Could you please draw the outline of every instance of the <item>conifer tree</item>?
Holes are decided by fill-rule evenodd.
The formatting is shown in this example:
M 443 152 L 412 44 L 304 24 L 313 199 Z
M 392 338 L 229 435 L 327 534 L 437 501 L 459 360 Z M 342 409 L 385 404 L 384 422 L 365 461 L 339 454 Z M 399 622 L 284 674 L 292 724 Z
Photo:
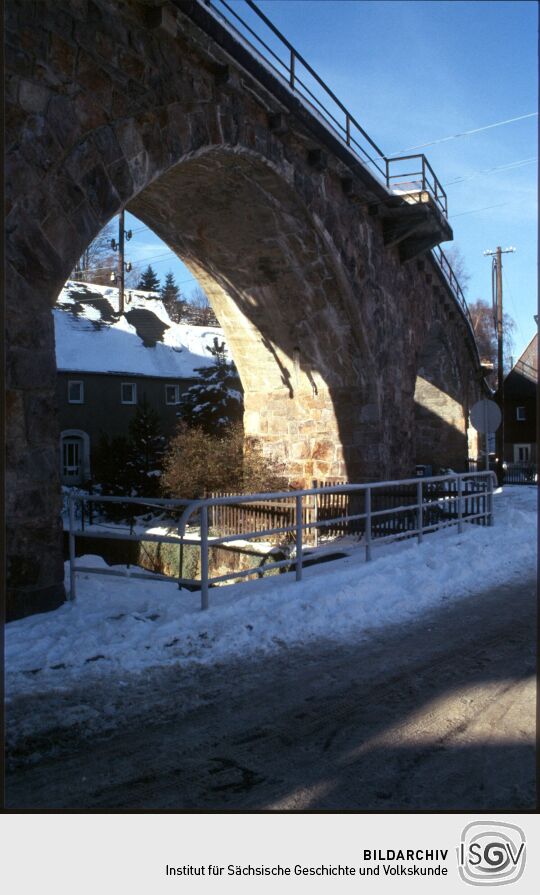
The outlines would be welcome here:
M 159 415 L 150 405 L 144 395 L 129 426 L 129 436 L 128 440 L 129 456 L 127 463 L 130 483 L 136 494 L 143 496 L 156 496 L 159 490 L 159 481 L 165 445 L 165 439 L 161 432 Z
M 215 336 L 213 347 L 207 349 L 213 357 L 214 361 L 210 366 L 196 369 L 199 381 L 181 395 L 179 406 L 179 416 L 188 426 L 197 427 L 210 434 L 217 435 L 224 433 L 233 424 L 240 421 L 242 417 L 243 403 L 240 378 L 233 362 L 227 359 L 225 343 L 219 343 Z
M 169 271 L 166 276 L 164 285 L 161 289 L 161 297 L 165 308 L 172 322 L 177 323 L 182 322 L 185 302 L 181 296 L 179 288 L 176 283 L 173 272 Z
M 95 480 L 101 487 L 104 494 L 116 496 L 128 494 L 130 489 L 130 476 L 128 465 L 130 452 L 127 438 L 120 436 L 111 438 L 108 434 L 102 432 L 97 446 L 94 453 L 93 470 Z M 114 510 L 114 504 L 108 508 Z
M 136 288 L 146 291 L 156 292 L 160 290 L 160 281 L 152 267 L 149 265 L 143 273 Z

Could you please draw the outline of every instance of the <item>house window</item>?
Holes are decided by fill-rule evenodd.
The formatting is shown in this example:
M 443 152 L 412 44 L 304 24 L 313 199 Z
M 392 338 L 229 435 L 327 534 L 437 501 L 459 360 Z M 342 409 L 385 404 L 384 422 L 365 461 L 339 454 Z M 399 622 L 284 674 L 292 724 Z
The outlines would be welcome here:
M 526 419 L 526 413 L 525 408 L 524 406 L 520 406 L 516 408 L 516 419 L 519 421 L 525 421 Z
M 530 461 L 530 444 L 514 444 L 514 462 L 519 463 L 525 463 Z
M 137 388 L 135 383 L 121 383 L 121 403 L 133 405 L 137 403 Z
M 169 405 L 177 405 L 180 401 L 180 386 L 177 384 L 168 384 L 165 386 L 166 404 Z
M 84 403 L 84 385 L 82 381 L 68 380 L 68 403 L 75 404 L 80 404 Z

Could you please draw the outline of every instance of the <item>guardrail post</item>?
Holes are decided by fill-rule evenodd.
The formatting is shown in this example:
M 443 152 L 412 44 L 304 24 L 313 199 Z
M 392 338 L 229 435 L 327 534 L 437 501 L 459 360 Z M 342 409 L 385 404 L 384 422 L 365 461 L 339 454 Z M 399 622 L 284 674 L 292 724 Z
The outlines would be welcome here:
M 372 557 L 371 552 L 371 548 L 372 532 L 371 527 L 372 523 L 371 516 L 371 489 L 368 487 L 365 492 L 365 513 L 366 519 L 365 542 L 365 557 L 366 561 L 370 561 Z
M 69 531 L 69 557 L 70 579 L 70 601 L 75 601 L 76 597 L 75 564 L 75 537 L 74 533 L 75 523 L 74 504 L 73 495 L 69 492 L 68 499 Z
M 294 91 L 295 77 L 295 52 L 291 47 L 290 54 L 290 86 Z
M 317 548 L 319 543 L 319 539 L 318 518 L 318 494 L 313 495 L 314 499 L 313 517 L 312 521 L 316 524 L 313 530 L 314 536 L 314 547 Z
M 423 542 L 423 483 L 421 479 L 417 484 L 417 527 L 418 531 L 417 540 L 419 544 Z
M 295 524 L 296 546 L 296 562 L 295 566 L 296 572 L 296 581 L 300 581 L 302 578 L 302 547 L 303 543 L 302 532 L 302 495 L 296 495 L 296 517 Z
M 350 137 L 351 139 L 350 130 L 350 117 L 348 113 L 346 113 L 346 141 L 347 145 L 350 145 Z
M 201 610 L 208 610 L 209 602 L 208 569 L 208 554 L 209 550 L 208 545 L 208 509 L 205 504 L 201 509 L 200 536 L 201 572 Z
M 463 511 L 462 502 L 463 482 L 461 477 L 457 477 L 458 507 L 458 533 L 461 533 L 463 529 Z
M 181 590 L 181 581 L 183 577 L 183 549 L 184 545 L 183 540 L 183 532 L 179 523 L 178 528 L 178 534 L 180 543 L 179 546 L 179 560 L 178 583 L 178 589 Z
M 488 526 L 493 526 L 493 477 L 490 473 L 488 477 L 487 490 L 487 496 L 485 499 L 485 503 L 487 511 L 487 522 Z

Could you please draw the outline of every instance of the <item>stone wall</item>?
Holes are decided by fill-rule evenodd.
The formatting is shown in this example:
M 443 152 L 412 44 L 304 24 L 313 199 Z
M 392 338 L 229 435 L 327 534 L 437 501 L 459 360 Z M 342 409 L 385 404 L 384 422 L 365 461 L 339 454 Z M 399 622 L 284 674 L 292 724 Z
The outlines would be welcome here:
M 293 481 L 346 475 L 353 480 L 409 475 L 415 463 L 415 384 L 425 334 L 442 321 L 453 361 L 452 381 L 439 383 L 463 409 L 480 393 L 480 368 L 468 329 L 431 257 L 401 263 L 397 247 L 387 247 L 377 210 L 386 194 L 309 116 L 291 111 L 178 10 L 187 4 L 118 3 L 107 0 L 43 0 L 37 3 L 6 2 L 7 365 L 9 617 L 51 608 L 63 600 L 58 471 L 58 417 L 55 395 L 54 340 L 50 308 L 84 248 L 115 213 L 126 206 L 173 248 L 200 279 L 225 330 L 245 388 L 246 431 L 260 437 L 266 450 L 284 458 Z

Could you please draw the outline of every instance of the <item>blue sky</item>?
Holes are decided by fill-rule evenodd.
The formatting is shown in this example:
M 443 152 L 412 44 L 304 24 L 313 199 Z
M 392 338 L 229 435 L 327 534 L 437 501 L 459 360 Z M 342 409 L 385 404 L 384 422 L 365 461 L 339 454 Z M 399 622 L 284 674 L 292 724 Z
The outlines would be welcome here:
M 537 7 L 535 2 L 495 2 L 387 0 L 260 0 L 259 6 L 318 73 L 387 155 L 500 121 L 537 112 Z M 503 171 L 482 173 L 489 169 L 537 158 L 537 116 L 474 134 L 442 142 L 423 149 L 448 194 L 450 222 L 454 231 L 454 244 L 461 251 L 470 277 L 467 298 L 491 300 L 490 261 L 482 251 L 515 245 L 517 252 L 503 257 L 505 308 L 515 321 L 514 355 L 518 356 L 535 332 L 533 316 L 537 311 L 536 245 L 537 241 L 537 161 Z M 149 230 L 140 230 L 128 247 L 131 259 L 147 258 L 161 277 L 171 268 L 187 293 L 195 283 L 186 269 Z M 133 229 L 142 225 L 132 219 Z M 245 4 L 236 2 L 239 12 Z

